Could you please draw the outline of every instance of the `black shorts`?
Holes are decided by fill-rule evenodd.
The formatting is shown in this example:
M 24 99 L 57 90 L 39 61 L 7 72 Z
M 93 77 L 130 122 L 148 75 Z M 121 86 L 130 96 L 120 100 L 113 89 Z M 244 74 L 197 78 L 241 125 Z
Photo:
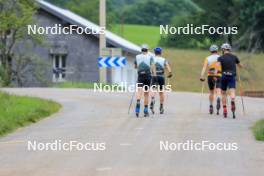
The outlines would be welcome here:
M 223 75 L 222 78 L 222 82 L 221 89 L 224 91 L 226 91 L 228 87 L 230 90 L 231 88 L 235 89 L 236 87 L 236 76 L 232 75 L 228 76 L 229 75 Z
M 137 84 L 138 82 L 137 87 L 142 87 L 146 90 L 148 90 L 150 88 L 151 82 L 151 75 L 147 74 L 142 74 L 144 75 L 138 75 L 138 77 Z
M 214 90 L 214 88 L 221 88 L 221 77 L 219 76 L 208 76 L 208 84 L 209 90 Z
M 163 89 L 165 85 L 165 80 L 164 76 L 155 76 L 157 77 L 152 77 L 152 85 L 157 85 L 159 90 L 163 90 Z

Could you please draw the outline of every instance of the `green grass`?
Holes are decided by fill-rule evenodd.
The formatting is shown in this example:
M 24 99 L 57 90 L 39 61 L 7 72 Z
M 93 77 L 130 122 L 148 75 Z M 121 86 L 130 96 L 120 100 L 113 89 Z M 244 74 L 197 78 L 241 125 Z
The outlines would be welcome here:
M 264 141 L 264 119 L 257 121 L 254 125 L 252 129 L 256 140 L 263 141 Z
M 10 132 L 11 132 L 20 127 L 22 127 L 31 123 L 34 123 L 43 118 L 51 115 L 52 114 L 57 112 L 61 107 L 61 105 L 52 101 L 44 100 L 43 99 L 24 96 L 19 96 L 11 95 L 6 93 L 0 92 L 0 136 L 1 136 Z
M 58 88 L 75 88 L 88 89 L 92 89 L 96 88 L 94 86 L 95 83 L 77 82 L 63 82 L 59 83 L 55 83 L 53 86 L 53 87 Z M 108 85 L 112 87 L 114 89 L 112 90 L 117 90 L 117 87 L 114 87 L 118 85 L 113 84 L 102 84 L 102 88 L 103 87 L 106 85 Z M 98 83 L 97 86 L 100 87 L 100 83 Z
M 198 50 L 194 50 L 188 49 L 190 50 L 178 49 L 164 49 L 164 55 L 169 61 L 172 67 L 173 71 L 173 76 L 170 82 L 172 85 L 174 91 L 182 91 L 201 92 L 201 83 L 199 80 L 201 69 L 203 65 L 203 62 L 206 56 L 210 54 L 208 51 Z M 242 85 L 244 90 L 264 90 L 264 79 L 263 75 L 264 65 L 264 54 L 259 54 L 249 55 L 245 53 L 236 53 L 240 59 L 242 63 L 246 68 L 241 71 L 241 75 Z
M 77 82 L 76 82 L 63 82 L 59 83 L 55 83 L 53 86 L 53 87 L 60 88 L 80 88 L 93 89 L 94 87 L 94 83 Z
M 159 27 L 158 26 L 154 26 L 136 25 L 124 24 L 123 27 L 123 29 L 121 25 L 118 24 L 113 26 L 112 31 L 122 37 L 136 44 L 140 45 L 145 43 L 149 45 L 152 49 L 153 48 L 157 46 L 160 39 Z

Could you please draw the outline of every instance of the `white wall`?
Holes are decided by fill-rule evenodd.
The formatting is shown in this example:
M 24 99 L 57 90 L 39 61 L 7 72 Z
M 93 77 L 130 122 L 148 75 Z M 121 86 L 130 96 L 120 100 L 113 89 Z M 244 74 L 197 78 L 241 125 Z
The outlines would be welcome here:
M 134 58 L 131 56 L 126 56 L 127 58 L 127 63 L 125 67 L 112 68 L 112 83 L 119 84 L 123 83 L 127 83 L 129 85 L 134 85 L 136 82 L 136 71 L 134 67 Z

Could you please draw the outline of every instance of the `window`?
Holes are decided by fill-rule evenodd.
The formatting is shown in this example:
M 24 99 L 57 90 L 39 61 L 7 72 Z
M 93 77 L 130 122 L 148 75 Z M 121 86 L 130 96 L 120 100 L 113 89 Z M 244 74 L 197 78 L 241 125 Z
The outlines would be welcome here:
M 53 82 L 60 82 L 65 81 L 66 75 L 66 55 L 58 55 L 54 54 L 56 55 L 52 55 L 53 63 Z

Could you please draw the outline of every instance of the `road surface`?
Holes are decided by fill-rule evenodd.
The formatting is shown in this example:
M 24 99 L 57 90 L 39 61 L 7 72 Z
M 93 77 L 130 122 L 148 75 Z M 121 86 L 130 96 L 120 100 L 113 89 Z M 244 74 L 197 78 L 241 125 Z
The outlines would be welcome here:
M 234 120 L 233 118 L 224 119 L 220 116 L 207 114 L 207 96 L 203 96 L 202 114 L 199 107 L 201 94 L 189 93 L 170 93 L 165 105 L 166 111 L 164 115 L 155 115 L 148 118 L 135 118 L 133 114 L 127 115 L 129 102 L 131 97 L 131 93 L 95 93 L 91 90 L 73 89 L 51 89 L 32 88 L 28 89 L 5 89 L 6 91 L 20 95 L 36 96 L 57 101 L 63 105 L 62 111 L 37 123 L 18 130 L 0 139 L 0 176 L 7 176 L 85 176 L 194 176 L 256 176 L 264 174 L 264 143 L 255 141 L 250 128 L 257 119 L 264 118 L 263 99 L 245 98 L 247 115 L 243 116 L 241 111 L 240 100 L 238 97 L 238 118 Z M 75 151 L 28 151 L 28 142 L 49 143 L 59 139 L 64 142 L 75 141 L 83 143 L 104 143 L 106 150 Z M 238 150 L 232 151 L 198 151 L 172 150 L 168 151 L 160 150 L 160 142 L 177 143 L 183 143 L 190 140 L 197 142 L 208 141 L 216 143 L 237 143 Z

